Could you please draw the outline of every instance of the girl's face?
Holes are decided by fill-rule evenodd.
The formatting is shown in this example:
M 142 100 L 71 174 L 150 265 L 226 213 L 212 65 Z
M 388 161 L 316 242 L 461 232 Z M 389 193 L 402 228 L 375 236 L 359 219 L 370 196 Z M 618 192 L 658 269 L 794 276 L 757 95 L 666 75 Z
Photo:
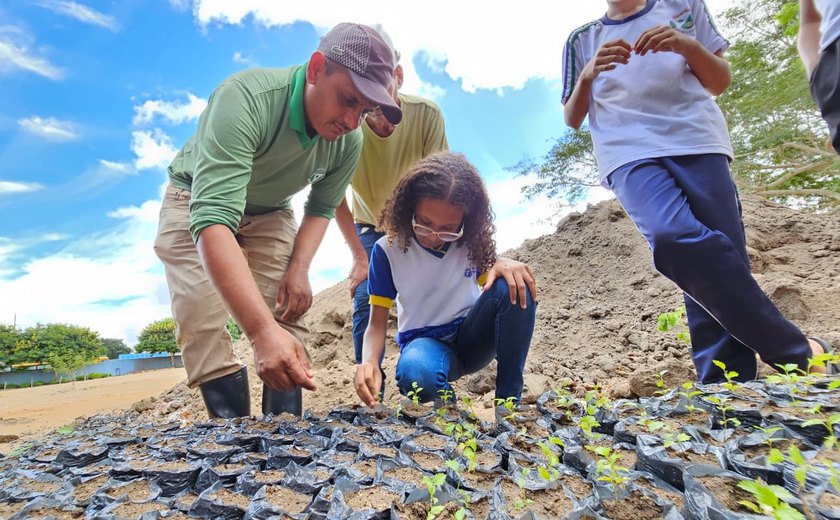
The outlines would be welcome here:
M 461 226 L 464 219 L 464 210 L 441 199 L 422 198 L 416 205 L 414 215 L 414 221 L 416 225 L 423 226 L 437 232 L 459 233 Z M 445 243 L 435 234 L 426 237 L 415 234 L 415 238 L 422 246 L 433 249 L 440 248 Z

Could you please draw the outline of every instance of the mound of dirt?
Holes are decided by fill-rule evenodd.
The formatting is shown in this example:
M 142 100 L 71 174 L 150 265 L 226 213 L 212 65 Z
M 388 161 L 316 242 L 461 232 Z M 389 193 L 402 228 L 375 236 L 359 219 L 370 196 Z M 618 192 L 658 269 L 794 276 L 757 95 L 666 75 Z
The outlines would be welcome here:
M 649 248 L 617 202 L 611 199 L 565 217 L 552 234 L 524 242 L 521 247 L 502 254 L 531 264 L 537 278 L 539 297 L 536 327 L 526 368 L 524 396 L 527 402 L 565 379 L 579 392 L 597 383 L 607 388 L 613 397 L 650 396 L 656 372 L 669 369 L 665 382 L 672 387 L 695 376 L 687 348 L 677 343 L 674 335 L 657 331 L 657 316 L 682 304 L 682 298 L 675 286 L 652 268 Z M 840 221 L 836 215 L 817 215 L 798 212 L 746 194 L 742 198 L 750 254 L 755 278 L 781 310 L 808 334 L 819 335 L 840 346 Z M 354 368 L 352 337 L 352 303 L 346 281 L 317 294 L 306 320 L 312 332 L 308 347 L 314 364 L 317 392 L 305 392 L 304 407 L 319 412 L 358 402 L 352 383 Z M 191 421 L 206 417 L 199 394 L 182 384 L 152 400 L 136 404 L 134 409 L 151 419 Z M 486 409 L 492 405 L 495 370 L 493 365 L 454 384 L 457 395 L 483 401 Z M 392 339 L 396 329 L 392 321 L 384 366 L 388 376 L 386 402 L 393 405 L 399 397 L 392 379 L 398 350 Z M 255 375 L 249 344 L 243 340 L 234 347 L 242 360 L 250 364 L 253 412 L 259 412 L 261 384 Z

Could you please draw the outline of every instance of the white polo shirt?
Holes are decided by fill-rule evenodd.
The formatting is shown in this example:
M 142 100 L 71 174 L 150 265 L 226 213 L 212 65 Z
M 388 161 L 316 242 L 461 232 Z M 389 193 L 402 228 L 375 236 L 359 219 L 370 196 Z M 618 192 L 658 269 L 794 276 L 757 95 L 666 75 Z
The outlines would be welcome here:
M 588 117 L 602 184 L 606 187 L 606 177 L 618 167 L 640 159 L 702 154 L 723 154 L 733 158 L 733 152 L 725 120 L 719 107 L 692 72 L 683 56 L 672 52 L 648 53 L 642 56 L 632 53 L 628 65 L 617 64 L 616 69 L 601 73 L 593 84 Z M 605 16 L 573 31 L 567 40 L 563 57 L 564 82 L 563 104 L 569 99 L 582 70 L 605 42 L 623 38 L 632 46 L 643 32 L 654 27 L 668 25 L 697 40 L 712 53 L 725 50 L 729 44 L 718 32 L 702 0 L 649 0 L 644 10 L 622 20 L 612 20 Z

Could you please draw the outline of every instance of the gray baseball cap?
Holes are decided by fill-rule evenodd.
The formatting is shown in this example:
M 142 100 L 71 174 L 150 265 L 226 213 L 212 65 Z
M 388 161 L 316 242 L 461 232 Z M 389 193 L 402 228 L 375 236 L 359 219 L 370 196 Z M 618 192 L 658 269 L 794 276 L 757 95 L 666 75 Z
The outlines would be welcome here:
M 323 53 L 328 59 L 346 68 L 354 85 L 365 98 L 375 105 L 379 106 L 383 114 L 390 123 L 396 125 L 402 120 L 402 113 L 394 98 L 388 93 L 388 88 L 391 84 L 395 67 L 393 50 L 377 31 L 368 26 L 352 23 L 340 23 L 322 37 L 317 50 Z

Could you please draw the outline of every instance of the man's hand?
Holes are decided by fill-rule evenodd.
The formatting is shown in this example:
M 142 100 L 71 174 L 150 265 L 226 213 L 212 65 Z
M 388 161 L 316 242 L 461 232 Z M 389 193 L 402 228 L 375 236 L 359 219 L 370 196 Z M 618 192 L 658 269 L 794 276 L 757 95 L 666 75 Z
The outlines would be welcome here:
M 382 375 L 379 366 L 375 363 L 366 362 L 356 366 L 356 371 L 354 379 L 354 386 L 358 395 L 366 405 L 372 407 L 377 404 L 382 382 Z
M 615 69 L 617 64 L 628 64 L 632 49 L 628 42 L 622 39 L 605 42 L 581 72 L 581 77 L 586 81 L 592 82 L 603 72 Z
M 288 306 L 280 319 L 287 321 L 296 321 L 309 309 L 312 303 L 312 292 L 308 277 L 308 273 L 304 271 L 294 269 L 290 267 L 284 274 L 281 279 L 278 291 L 276 309 L 281 309 L 285 303 Z
M 354 299 L 356 288 L 368 278 L 369 261 L 366 253 L 364 257 L 360 257 L 354 256 L 351 270 L 348 276 L 348 280 L 350 281 L 350 298 Z
M 501 277 L 505 279 L 509 287 L 511 304 L 515 305 L 518 301 L 521 308 L 525 309 L 527 305 L 526 288 L 530 290 L 532 298 L 535 302 L 538 301 L 536 283 L 530 268 L 527 264 L 510 259 L 500 257 L 488 272 L 486 282 L 483 288 L 485 290 L 489 290 L 497 278 Z
M 646 30 L 640 35 L 633 48 L 637 54 L 644 55 L 648 52 L 673 52 L 685 56 L 693 50 L 699 44 L 696 40 L 667 25 L 663 25 Z
M 311 391 L 316 389 L 306 353 L 303 344 L 287 331 L 275 323 L 265 331 L 258 334 L 252 339 L 255 367 L 258 375 L 268 386 L 278 390 L 290 391 L 299 386 Z

